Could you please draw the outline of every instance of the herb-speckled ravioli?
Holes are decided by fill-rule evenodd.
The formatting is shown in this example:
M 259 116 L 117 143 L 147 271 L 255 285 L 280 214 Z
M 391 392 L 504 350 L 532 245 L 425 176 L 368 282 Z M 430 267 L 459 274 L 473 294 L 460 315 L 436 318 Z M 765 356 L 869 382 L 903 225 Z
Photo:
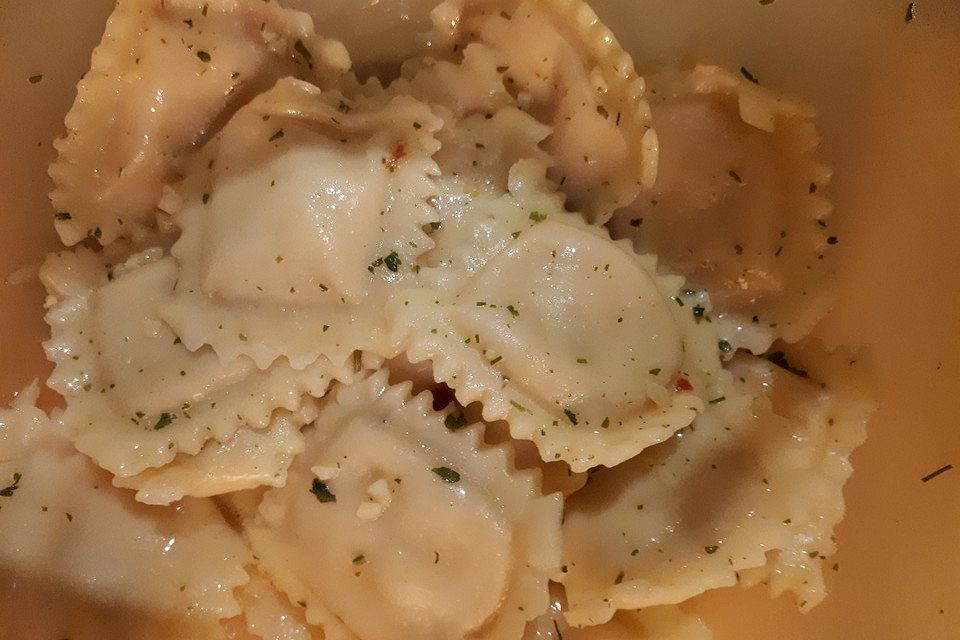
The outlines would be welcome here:
M 707 401 L 722 394 L 724 379 L 717 342 L 706 307 L 674 277 L 658 275 L 654 258 L 636 255 L 628 245 L 612 242 L 604 231 L 559 208 L 536 184 L 537 166 L 532 161 L 515 166 L 511 181 L 514 191 L 482 207 L 466 208 L 455 233 L 441 231 L 434 235 L 438 251 L 448 255 L 434 267 L 421 269 L 421 278 L 439 285 L 402 294 L 391 302 L 398 343 L 412 362 L 432 360 L 435 379 L 451 387 L 462 404 L 481 400 L 485 420 L 507 420 L 513 437 L 535 441 L 544 460 L 564 459 L 576 472 L 598 465 L 616 465 L 689 424 Z M 469 252 L 458 260 L 449 257 L 458 251 Z M 488 247 L 472 240 L 482 235 Z
M 263 570 L 292 600 L 304 603 L 308 622 L 321 625 L 328 640 L 355 637 L 365 640 L 405 640 L 412 637 L 519 638 L 527 621 L 546 611 L 549 603 L 547 581 L 559 572 L 559 533 L 561 505 L 560 494 L 541 495 L 538 472 L 514 470 L 508 447 L 483 446 L 481 427 L 453 425 L 442 412 L 433 411 L 431 394 L 409 395 L 410 384 L 388 387 L 386 371 L 332 393 L 313 426 L 306 431 L 307 447 L 291 468 L 286 486 L 266 492 L 257 515 L 244 526 Z
M 381 310 L 392 291 L 414 278 L 413 263 L 431 244 L 422 228 L 437 217 L 427 200 L 437 192 L 430 177 L 438 171 L 431 157 L 439 146 L 432 134 L 441 124 L 426 105 L 410 97 L 373 97 L 355 102 L 336 91 L 324 92 L 304 82 L 287 79 L 243 108 L 216 138 L 196 164 L 193 175 L 179 189 L 184 202 L 172 212 L 183 234 L 171 250 L 181 266 L 175 289 L 162 315 L 192 350 L 209 344 L 226 363 L 242 355 L 251 357 L 262 369 L 283 356 L 298 370 L 322 358 L 341 365 L 358 350 L 382 351 L 384 329 Z
M 837 240 L 829 222 L 832 204 L 823 196 L 832 174 L 814 155 L 819 141 L 813 122 L 814 109 L 717 67 L 700 66 L 686 72 L 667 71 L 648 79 L 657 92 L 650 99 L 661 148 L 656 185 L 615 216 L 610 225 L 614 236 L 634 239 L 638 251 L 656 253 L 667 266 L 686 276 L 693 286 L 709 290 L 726 338 L 734 345 L 762 354 L 777 337 L 794 342 L 806 335 L 829 308 Z
M 305 394 L 323 396 L 331 380 L 331 370 L 347 380 L 354 374 L 352 369 L 339 370 L 319 364 L 298 372 L 282 361 L 263 372 L 247 357 L 224 363 L 208 348 L 191 352 L 160 318 L 160 307 L 174 289 L 178 271 L 176 262 L 159 249 L 147 249 L 115 265 L 108 264 L 109 256 L 82 249 L 49 257 L 41 274 L 55 303 L 46 316 L 53 336 L 45 345 L 50 359 L 57 365 L 47 383 L 66 398 L 66 408 L 61 419 L 77 448 L 114 474 L 125 478 L 171 462 L 178 453 L 196 455 L 207 441 L 229 442 L 240 428 L 265 429 L 275 408 L 297 411 Z
M 813 362 L 829 363 L 825 371 L 796 369 L 799 375 L 752 356 L 737 356 L 731 367 L 736 382 L 730 392 L 672 439 L 615 468 L 596 472 L 585 489 L 570 499 L 565 516 L 564 534 L 568 620 L 577 626 L 602 624 L 620 610 L 679 603 L 708 589 L 762 581 L 769 582 L 775 594 L 793 590 L 803 610 L 816 605 L 825 595 L 820 565 L 836 549 L 832 529 L 843 516 L 842 486 L 850 473 L 849 454 L 863 439 L 865 421 L 873 407 L 853 381 L 861 374 L 842 353 L 829 359 L 820 354 Z M 810 349 L 797 354 L 796 364 L 810 360 Z
M 65 244 L 72 245 L 91 235 L 106 245 L 119 237 L 134 237 L 153 224 L 163 185 L 174 181 L 185 156 L 216 129 L 217 122 L 278 79 L 289 74 L 330 82 L 349 68 L 349 56 L 339 43 L 315 36 L 310 16 L 260 0 L 121 0 L 110 17 L 102 42 L 93 53 L 91 68 L 79 82 L 77 99 L 66 117 L 67 135 L 55 143 L 59 156 L 49 169 L 55 186 L 51 196 L 56 212 L 56 227 Z

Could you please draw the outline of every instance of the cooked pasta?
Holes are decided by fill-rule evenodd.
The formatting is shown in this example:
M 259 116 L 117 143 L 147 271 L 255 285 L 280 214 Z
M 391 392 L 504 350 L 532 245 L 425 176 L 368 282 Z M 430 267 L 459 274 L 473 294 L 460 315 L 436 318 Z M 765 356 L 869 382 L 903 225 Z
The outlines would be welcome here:
M 612 33 L 581 0 L 463 0 L 358 4 L 309 0 L 121 0 L 82 82 L 52 169 L 57 230 L 66 248 L 48 257 L 39 275 L 47 290 L 49 381 L 63 406 L 37 409 L 38 384 L 24 389 L 0 419 L 0 572 L 59 586 L 79 603 L 138 612 L 144 628 L 115 628 L 116 637 L 228 638 L 235 640 L 563 640 L 706 640 L 711 633 L 685 602 L 710 589 L 764 582 L 810 609 L 827 593 L 820 565 L 836 549 L 832 529 L 843 516 L 842 487 L 873 405 L 849 358 L 822 352 L 807 336 L 828 307 L 830 272 L 829 204 L 821 192 L 831 173 L 816 160 L 812 109 L 714 66 L 665 70 L 645 82 Z M 69 613 L 61 635 L 112 637 L 91 617 Z

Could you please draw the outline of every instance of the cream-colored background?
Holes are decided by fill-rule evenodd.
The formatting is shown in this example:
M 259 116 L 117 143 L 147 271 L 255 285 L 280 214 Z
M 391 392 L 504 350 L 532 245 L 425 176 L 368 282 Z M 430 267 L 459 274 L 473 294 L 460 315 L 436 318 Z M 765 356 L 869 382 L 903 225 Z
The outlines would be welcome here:
M 733 68 L 746 65 L 764 84 L 804 96 L 820 107 L 824 155 L 837 170 L 833 188 L 842 254 L 841 291 L 834 314 L 820 330 L 827 341 L 863 345 L 873 351 L 881 404 L 866 445 L 853 456 L 857 470 L 846 490 L 849 514 L 839 531 L 838 571 L 828 571 L 829 599 L 808 616 L 796 613 L 787 597 L 770 602 L 760 590 L 711 593 L 696 605 L 723 640 L 782 639 L 954 640 L 960 638 L 960 254 L 960 0 L 917 0 L 914 23 L 905 24 L 906 0 L 778 0 L 764 7 L 756 0 L 595 0 L 595 7 L 634 54 L 641 70 L 665 62 L 717 62 Z M 42 290 L 34 281 L 10 285 L 5 279 L 23 266 L 36 267 L 43 252 L 54 246 L 45 166 L 53 156 L 51 145 L 112 3 L 108 0 L 0 0 L 0 363 L 0 401 L 46 370 L 40 346 Z M 925 484 L 919 478 L 948 462 L 958 467 Z M 43 82 L 30 85 L 29 76 L 43 73 Z

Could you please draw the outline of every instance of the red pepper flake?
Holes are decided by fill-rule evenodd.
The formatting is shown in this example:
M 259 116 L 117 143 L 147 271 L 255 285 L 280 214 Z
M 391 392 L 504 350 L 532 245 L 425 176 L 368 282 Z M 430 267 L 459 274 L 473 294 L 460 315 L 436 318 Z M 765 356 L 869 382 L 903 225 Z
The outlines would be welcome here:
M 403 144 L 398 144 L 394 149 L 390 157 L 385 163 L 388 169 L 391 173 L 395 171 L 399 163 L 406 155 L 406 151 Z
M 676 380 L 676 389 L 679 391 L 693 391 L 693 385 L 685 378 L 681 377 Z

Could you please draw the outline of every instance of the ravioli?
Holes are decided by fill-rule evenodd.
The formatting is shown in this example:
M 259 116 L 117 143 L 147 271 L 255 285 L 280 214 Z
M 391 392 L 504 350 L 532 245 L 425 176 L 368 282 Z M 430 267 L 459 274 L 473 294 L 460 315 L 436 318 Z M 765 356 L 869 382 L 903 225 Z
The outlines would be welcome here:
M 777 337 L 796 343 L 829 309 L 836 239 L 829 222 L 832 206 L 822 195 L 829 185 L 831 171 L 818 162 L 813 152 L 819 143 L 811 107 L 758 86 L 717 67 L 701 66 L 686 72 L 667 72 L 649 79 L 658 92 L 651 102 L 661 144 L 658 179 L 652 190 L 617 214 L 611 226 L 614 237 L 631 237 L 640 251 L 657 253 L 665 264 L 687 277 L 693 286 L 710 292 L 726 337 L 736 346 L 763 353 Z
M 18 635 L 154 639 L 153 625 L 186 640 L 627 640 L 707 640 L 712 635 L 697 615 L 697 595 L 716 588 L 764 583 L 808 611 L 827 593 L 822 565 L 837 548 L 832 530 L 844 513 L 842 488 L 872 407 L 859 356 L 819 351 L 812 332 L 829 307 L 835 237 L 812 108 L 718 67 L 667 68 L 644 80 L 614 35 L 583 0 L 329 0 L 120 0 L 81 83 L 51 170 L 55 225 L 66 248 L 48 257 L 39 274 L 46 290 L 48 385 L 64 402 L 51 408 L 35 382 L 0 413 L 0 582 L 0 619 Z
M 308 622 L 323 625 L 326 638 L 401 639 L 415 636 L 504 638 L 519 637 L 526 622 L 548 607 L 547 579 L 559 571 L 560 496 L 542 496 L 535 473 L 512 470 L 506 448 L 481 446 L 478 428 L 449 429 L 444 414 L 433 411 L 430 393 L 409 397 L 409 385 L 387 387 L 385 373 L 377 373 L 365 381 L 338 391 L 323 408 L 307 438 L 307 449 L 292 466 L 286 487 L 266 492 L 257 516 L 245 526 L 262 567 L 291 599 L 305 603 Z
M 249 358 L 222 363 L 210 349 L 190 352 L 179 337 L 160 318 L 160 305 L 170 296 L 177 278 L 176 263 L 157 248 L 133 255 L 124 264 L 107 266 L 101 256 L 82 250 L 68 257 L 52 256 L 41 271 L 57 299 L 47 316 L 53 336 L 46 346 L 48 356 L 56 365 L 48 384 L 66 398 L 66 408 L 61 419 L 79 449 L 104 468 L 124 478 L 171 462 L 178 453 L 196 455 L 207 440 L 228 441 L 241 427 L 266 428 L 275 409 L 297 410 L 305 394 L 323 395 L 331 380 L 328 366 L 294 372 L 286 362 L 261 372 Z M 352 369 L 340 374 L 349 377 Z
M 835 367 L 831 377 L 807 379 L 813 373 L 792 374 L 767 361 L 739 355 L 732 367 L 736 382 L 730 393 L 667 443 L 651 449 L 619 467 L 595 473 L 587 487 L 568 502 L 564 525 L 565 563 L 568 568 L 564 581 L 570 606 L 566 619 L 578 626 L 604 623 L 619 609 L 633 609 L 681 602 L 706 590 L 740 583 L 741 572 L 770 581 L 775 594 L 793 590 L 803 610 L 815 605 L 825 596 L 821 565 L 836 548 L 831 529 L 843 516 L 842 484 L 850 472 L 848 455 L 863 440 L 864 424 L 873 406 L 849 381 L 851 369 L 847 359 L 837 356 L 847 367 Z
M 171 300 L 164 306 L 163 317 L 193 350 L 209 344 L 225 362 L 247 355 L 263 369 L 282 356 L 299 370 L 322 358 L 341 366 L 359 349 L 383 354 L 383 322 L 375 311 L 397 287 L 412 277 L 411 265 L 430 243 L 422 228 L 437 217 L 426 200 L 436 193 L 430 178 L 437 170 L 430 157 L 439 147 L 431 135 L 440 125 L 427 106 L 409 97 L 349 103 L 338 93 L 329 96 L 310 84 L 287 79 L 243 108 L 211 145 L 192 180 L 181 186 L 185 203 L 173 216 L 184 233 L 171 250 L 181 269 Z
M 216 129 L 217 121 L 281 76 L 298 73 L 331 78 L 349 68 L 349 58 L 341 44 L 315 36 L 309 16 L 281 8 L 277 3 L 257 0 L 126 0 L 118 3 L 99 47 L 94 51 L 90 70 L 79 83 L 77 100 L 66 118 L 67 135 L 56 143 L 58 158 L 49 170 L 56 186 L 51 196 L 56 211 L 56 227 L 64 243 L 70 246 L 90 236 L 106 244 L 119 237 L 135 237 L 152 224 L 163 186 L 175 179 L 182 156 Z M 103 146 L 102 139 L 109 134 L 113 144 Z

